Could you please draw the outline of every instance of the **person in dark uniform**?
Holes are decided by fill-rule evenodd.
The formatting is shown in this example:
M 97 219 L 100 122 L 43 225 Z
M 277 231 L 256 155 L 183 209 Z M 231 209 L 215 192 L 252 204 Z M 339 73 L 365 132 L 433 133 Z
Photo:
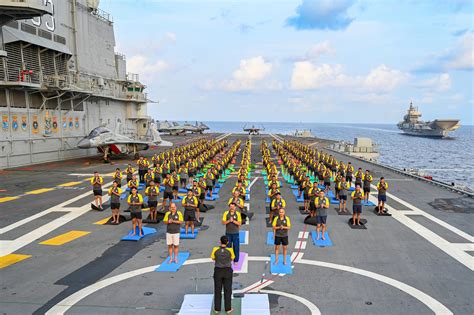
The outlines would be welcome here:
M 127 201 L 130 207 L 130 212 L 132 220 L 132 226 L 133 228 L 131 236 L 137 235 L 136 234 L 136 228 L 138 224 L 139 233 L 139 237 L 143 236 L 142 225 L 142 216 L 141 207 L 143 203 L 143 197 L 139 194 L 137 192 L 137 188 L 133 187 L 135 188 L 132 188 L 131 193 L 128 198 Z
M 101 177 L 97 171 L 96 172 L 95 170 L 94 175 L 90 180 L 91 185 L 92 184 L 93 191 L 95 202 L 96 207 L 103 209 L 102 202 L 102 186 L 104 182 L 103 178 Z
M 288 240 L 288 231 L 291 227 L 291 222 L 289 217 L 285 215 L 285 209 L 280 207 L 278 215 L 274 218 L 272 223 L 274 234 L 275 256 L 275 264 L 278 264 L 279 256 L 279 246 L 281 245 L 283 248 L 283 264 L 286 265 L 287 246 L 289 241 Z
M 233 249 L 227 246 L 229 241 L 227 236 L 222 236 L 220 239 L 220 246 L 214 247 L 211 254 L 211 259 L 215 261 L 214 274 L 214 311 L 216 314 L 221 312 L 222 293 L 222 289 L 224 289 L 224 305 L 226 313 L 230 314 L 233 310 L 231 306 L 232 286 L 233 275 L 232 262 L 235 258 L 235 255 Z

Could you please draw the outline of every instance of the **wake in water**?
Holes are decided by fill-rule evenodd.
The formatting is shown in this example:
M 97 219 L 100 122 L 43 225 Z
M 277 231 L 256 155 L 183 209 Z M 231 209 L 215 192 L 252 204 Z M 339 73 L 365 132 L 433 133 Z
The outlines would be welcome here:
M 364 127 L 360 126 L 344 125 L 332 125 L 330 126 L 337 127 L 341 127 L 355 129 L 369 130 L 376 131 L 388 132 L 391 133 L 402 134 L 402 132 L 396 130 L 384 129 L 380 128 Z

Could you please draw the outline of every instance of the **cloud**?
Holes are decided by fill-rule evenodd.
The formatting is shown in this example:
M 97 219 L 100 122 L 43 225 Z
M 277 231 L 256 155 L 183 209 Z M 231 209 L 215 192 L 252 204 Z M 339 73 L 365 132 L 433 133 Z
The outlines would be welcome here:
M 284 60 L 288 62 L 305 61 L 315 61 L 320 57 L 323 55 L 327 54 L 331 54 L 335 53 L 335 49 L 331 46 L 330 42 L 326 40 L 315 44 L 308 49 L 304 54 L 295 56 L 291 56 L 284 59 Z
M 246 91 L 253 90 L 257 88 L 257 83 L 265 79 L 272 71 L 273 67 L 272 63 L 265 61 L 263 57 L 258 56 L 252 58 L 246 59 L 242 59 L 240 62 L 239 68 L 233 72 L 233 77 L 231 80 L 227 80 L 223 82 L 222 87 L 224 90 L 231 91 Z
M 294 90 L 309 90 L 318 89 L 326 87 L 332 87 L 350 89 L 361 89 L 365 91 L 376 93 L 384 93 L 392 91 L 404 82 L 408 76 L 400 71 L 381 65 L 373 69 L 365 76 L 350 76 L 344 73 L 342 65 L 338 64 L 333 66 L 326 64 L 317 66 L 308 61 L 294 62 L 294 65 L 291 80 L 291 88 Z
M 249 32 L 254 29 L 254 27 L 250 25 L 246 24 L 240 24 L 238 27 L 239 31 L 244 34 Z
M 461 36 L 455 47 L 440 53 L 429 56 L 425 58 L 429 62 L 422 62 L 415 66 L 414 72 L 425 73 L 429 73 L 444 72 L 452 70 L 470 71 L 474 70 L 474 34 L 472 31 Z
M 433 91 L 442 92 L 449 90 L 451 87 L 452 83 L 450 75 L 448 73 L 445 73 L 438 75 L 431 78 L 423 81 L 419 84 L 418 83 L 418 87 L 426 89 L 429 89 Z
M 162 60 L 151 61 L 149 58 L 143 55 L 135 55 L 130 58 L 128 58 L 127 63 L 127 71 L 131 73 L 139 74 L 141 79 L 146 83 L 148 81 L 152 81 L 157 74 L 162 72 L 170 68 L 170 65 L 166 62 Z
M 452 31 L 452 35 L 458 37 L 463 35 L 467 33 L 469 29 L 465 28 L 466 29 L 460 29 L 453 32 Z
M 298 30 L 318 29 L 327 30 L 338 30 L 347 28 L 354 19 L 347 16 L 347 11 L 353 4 L 355 0 L 303 0 L 301 4 L 296 9 L 296 16 L 291 17 L 286 20 L 286 25 L 291 26 Z

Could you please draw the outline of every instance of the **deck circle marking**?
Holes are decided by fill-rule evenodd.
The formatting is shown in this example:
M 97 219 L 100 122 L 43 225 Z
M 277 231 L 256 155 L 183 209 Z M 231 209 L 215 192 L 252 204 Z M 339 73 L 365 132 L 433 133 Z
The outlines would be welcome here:
M 374 272 L 369 271 L 344 265 L 313 260 L 303 259 L 301 258 L 294 261 L 295 264 L 303 264 L 334 269 L 349 272 L 370 278 L 389 285 L 402 291 L 408 294 L 422 303 L 432 310 L 436 314 L 453 314 L 447 307 L 435 299 L 421 291 L 411 286 L 399 281 Z M 154 271 L 160 265 L 155 265 L 131 271 L 120 274 L 97 282 L 76 292 L 63 300 L 51 308 L 46 314 L 49 315 L 63 314 L 80 301 L 91 294 L 118 282 L 140 275 Z M 182 265 L 190 265 L 204 263 L 212 263 L 211 258 L 200 258 L 188 260 Z M 248 258 L 251 261 L 270 261 L 270 258 L 265 256 L 253 256 Z

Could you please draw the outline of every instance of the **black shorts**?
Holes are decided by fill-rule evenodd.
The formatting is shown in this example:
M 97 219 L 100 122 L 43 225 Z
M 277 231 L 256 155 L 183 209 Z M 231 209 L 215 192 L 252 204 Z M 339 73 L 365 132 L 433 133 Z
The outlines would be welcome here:
M 190 177 L 194 177 L 195 175 L 195 171 L 188 171 L 189 178 Z
M 166 199 L 173 199 L 174 197 L 172 192 L 170 192 L 164 191 L 163 194 L 163 198 Z
M 179 186 L 173 186 L 172 189 L 174 191 L 178 191 L 179 190 Z
M 148 205 L 151 209 L 151 207 L 155 208 L 157 207 L 157 203 L 159 202 L 156 201 L 148 201 Z
M 111 209 L 119 209 L 120 207 L 120 203 L 111 203 Z
M 194 221 L 196 220 L 195 211 L 185 211 L 184 214 L 184 221 L 187 222 Z
M 161 176 L 155 176 L 154 181 L 156 184 L 161 184 L 162 180 L 161 181 Z
M 351 176 L 347 175 L 346 176 L 346 181 L 350 183 L 352 182 L 352 176 L 350 175 Z
M 131 212 L 130 214 L 132 219 L 135 219 L 133 218 L 141 220 L 142 218 L 142 212 Z
M 93 190 L 94 197 L 95 196 L 102 196 L 103 193 L 102 190 Z
M 181 185 L 185 185 L 187 182 L 187 178 L 181 178 L 180 181 Z
M 346 201 L 347 199 L 347 195 L 339 195 L 339 199 L 342 200 Z
M 370 193 L 370 187 L 365 187 L 363 188 L 364 194 Z
M 325 181 L 324 180 L 324 184 L 326 187 L 330 187 L 330 180 L 329 182 Z
M 361 213 L 362 211 L 362 205 L 353 205 L 353 213 Z
M 206 191 L 212 191 L 213 190 L 213 186 L 207 186 L 206 189 Z
M 289 242 L 288 241 L 288 236 L 282 237 L 276 236 L 274 240 L 274 245 L 278 246 L 279 245 L 287 246 Z
M 205 200 L 205 193 L 201 193 L 199 197 L 199 198 L 201 201 Z
M 323 181 L 324 179 L 325 178 L 321 175 L 319 176 L 318 177 L 319 181 Z
M 316 216 L 316 223 L 319 224 L 326 224 L 327 216 Z
M 305 201 L 309 201 L 310 199 L 310 198 L 309 194 L 305 193 L 302 195 L 304 195 L 304 199 Z

